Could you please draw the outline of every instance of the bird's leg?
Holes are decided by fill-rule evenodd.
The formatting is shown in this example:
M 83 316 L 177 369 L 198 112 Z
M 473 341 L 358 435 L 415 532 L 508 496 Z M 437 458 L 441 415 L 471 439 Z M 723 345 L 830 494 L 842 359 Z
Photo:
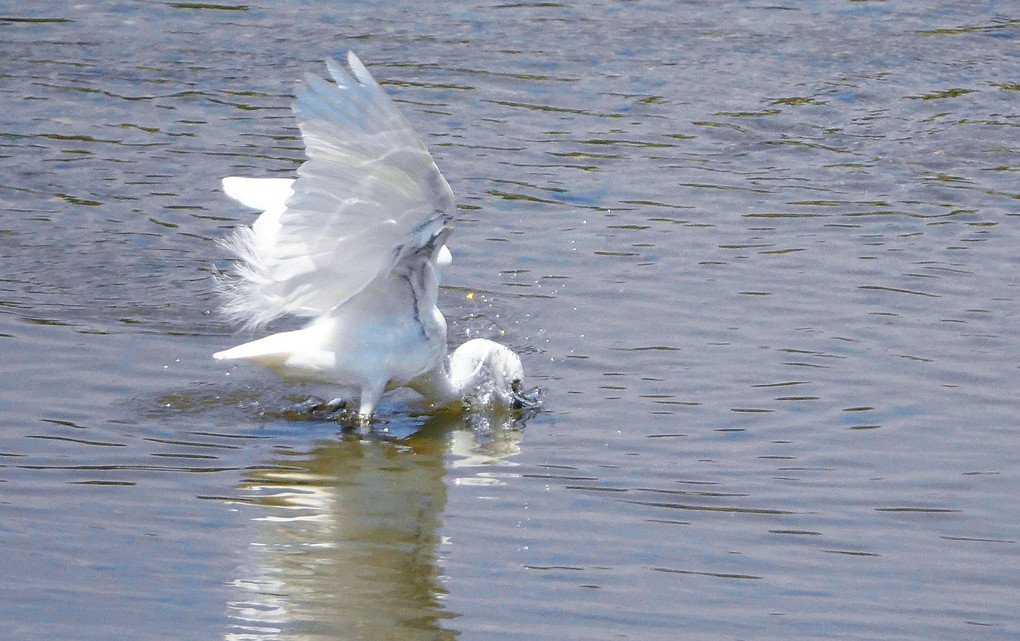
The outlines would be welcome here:
M 361 389 L 360 402 L 358 413 L 359 422 L 363 429 L 369 425 L 372 413 L 376 404 L 385 390 L 386 385 L 386 381 L 365 384 Z

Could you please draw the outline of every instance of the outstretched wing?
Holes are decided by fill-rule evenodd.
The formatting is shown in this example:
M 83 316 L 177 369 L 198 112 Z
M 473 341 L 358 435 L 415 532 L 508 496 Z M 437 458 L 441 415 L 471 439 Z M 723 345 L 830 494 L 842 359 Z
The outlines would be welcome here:
M 331 59 L 326 63 L 335 85 L 309 73 L 292 104 L 309 158 L 299 169 L 283 211 L 269 209 L 263 214 L 274 220 L 241 229 L 227 244 L 242 260 L 238 278 L 228 285 L 228 314 L 256 326 L 284 314 L 316 317 L 350 300 L 377 279 L 385 277 L 400 263 L 449 233 L 455 199 L 451 189 L 409 123 L 355 55 L 348 52 L 346 69 Z M 441 242 L 432 260 L 437 261 L 449 255 L 440 256 Z

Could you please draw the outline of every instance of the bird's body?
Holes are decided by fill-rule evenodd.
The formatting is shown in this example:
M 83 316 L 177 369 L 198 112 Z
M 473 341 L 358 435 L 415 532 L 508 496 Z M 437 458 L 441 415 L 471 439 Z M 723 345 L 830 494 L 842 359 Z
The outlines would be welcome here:
M 437 306 L 439 269 L 451 261 L 445 243 L 452 230 L 453 193 L 408 123 L 353 53 L 348 53 L 349 72 L 332 61 L 327 64 L 336 86 L 309 75 L 293 106 L 309 157 L 299 170 L 297 179 L 225 178 L 222 184 L 228 196 L 263 212 L 251 227 L 242 227 L 226 244 L 241 260 L 237 276 L 226 284 L 226 314 L 254 328 L 284 314 L 310 318 L 302 329 L 278 333 L 214 354 L 217 359 L 243 359 L 262 365 L 285 377 L 353 386 L 360 391 L 359 415 L 367 420 L 383 392 L 391 386 L 412 386 L 435 405 L 448 405 L 480 392 L 492 400 L 512 403 L 524 375 L 520 360 L 510 349 L 482 338 L 467 342 L 447 358 L 446 321 Z

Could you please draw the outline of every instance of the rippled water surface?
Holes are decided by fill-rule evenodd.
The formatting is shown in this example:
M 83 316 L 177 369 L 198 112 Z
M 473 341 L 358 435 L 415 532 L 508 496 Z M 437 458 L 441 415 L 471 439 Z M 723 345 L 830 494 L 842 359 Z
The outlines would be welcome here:
M 0 637 L 16 639 L 819 639 L 1018 638 L 1020 294 L 1020 10 L 1010 2 L 736 2 L 446 3 L 428 10 L 395 2 L 0 2 Z M 350 48 L 356 50 L 416 125 L 460 199 L 442 298 L 455 344 L 472 335 L 498 337 L 521 353 L 532 384 L 544 388 L 544 410 L 533 416 L 429 416 L 405 393 L 386 398 L 372 439 L 291 410 L 314 390 L 286 384 L 257 369 L 214 362 L 209 354 L 245 339 L 217 315 L 212 277 L 230 263 L 215 241 L 253 217 L 219 193 L 219 177 L 290 175 L 303 157 L 288 106 L 296 79 Z

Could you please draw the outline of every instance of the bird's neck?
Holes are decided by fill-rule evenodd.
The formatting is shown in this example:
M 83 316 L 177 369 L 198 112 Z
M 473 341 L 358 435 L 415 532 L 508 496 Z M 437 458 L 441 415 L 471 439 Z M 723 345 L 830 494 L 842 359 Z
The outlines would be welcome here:
M 519 358 L 505 346 L 485 339 L 475 339 L 462 345 L 450 356 L 441 360 L 434 369 L 412 382 L 411 386 L 434 404 L 441 407 L 472 398 L 484 405 L 495 400 L 509 401 L 512 396 L 514 384 L 519 384 L 523 374 Z
M 437 407 L 443 407 L 462 400 L 462 386 L 455 385 L 450 374 L 449 356 L 444 356 L 435 368 L 412 381 L 408 385 L 420 394 L 429 402 Z

